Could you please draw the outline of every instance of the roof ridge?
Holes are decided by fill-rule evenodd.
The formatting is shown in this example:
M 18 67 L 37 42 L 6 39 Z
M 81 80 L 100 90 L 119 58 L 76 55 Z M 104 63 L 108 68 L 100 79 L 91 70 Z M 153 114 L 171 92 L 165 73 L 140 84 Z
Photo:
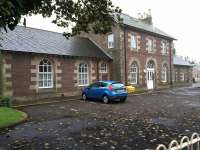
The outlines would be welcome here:
M 21 25 L 17 25 L 17 27 L 21 27 L 22 29 L 22 27 L 35 30 L 39 30 L 47 32 L 50 32 L 58 34 L 62 34 L 62 35 L 64 34 L 59 32 L 47 30 L 39 28 L 29 27 Z

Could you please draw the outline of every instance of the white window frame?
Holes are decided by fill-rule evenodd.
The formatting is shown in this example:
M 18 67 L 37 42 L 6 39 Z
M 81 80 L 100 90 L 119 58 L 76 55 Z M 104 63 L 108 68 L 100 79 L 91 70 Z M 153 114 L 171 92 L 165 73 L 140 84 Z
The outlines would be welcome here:
M 107 48 L 112 49 L 110 48 L 114 48 L 114 34 L 112 33 L 108 35 L 107 38 Z
M 161 81 L 165 83 L 167 82 L 167 66 L 165 65 L 162 66 L 161 75 Z
M 185 80 L 185 75 L 182 71 L 180 74 L 180 79 L 183 83 Z
M 133 84 L 137 84 L 138 82 L 138 64 L 135 62 L 133 62 L 130 67 L 130 83 Z
M 41 60 L 39 65 L 38 66 L 38 88 L 43 89 L 49 88 L 53 88 L 53 68 L 50 61 L 47 59 L 45 58 Z M 43 70 L 41 73 L 40 68 L 42 67 L 43 69 L 41 70 Z M 47 62 L 48 63 L 44 63 L 45 59 Z M 51 68 L 50 70 L 52 71 L 49 71 L 49 66 Z M 41 87 L 40 82 L 42 82 L 42 86 Z M 45 69 L 46 67 L 46 71 L 44 71 Z M 39 77 L 42 76 L 42 78 Z M 42 65 L 40 64 L 43 63 Z M 44 83 L 47 82 L 46 84 Z M 45 77 L 46 75 L 46 79 Z
M 78 67 L 78 73 L 79 77 L 78 75 L 78 80 L 79 86 L 88 86 L 89 84 L 89 67 L 87 63 L 80 63 Z
M 131 35 L 131 48 L 133 49 L 137 49 L 137 37 L 135 35 Z
M 166 42 L 162 41 L 162 54 L 165 55 L 167 54 L 167 46 Z
M 154 50 L 154 43 L 153 39 L 148 39 L 148 44 L 147 44 L 148 46 L 147 50 L 148 48 L 148 52 L 153 52 Z
M 108 73 L 108 67 L 107 63 L 101 63 L 100 66 L 100 73 Z

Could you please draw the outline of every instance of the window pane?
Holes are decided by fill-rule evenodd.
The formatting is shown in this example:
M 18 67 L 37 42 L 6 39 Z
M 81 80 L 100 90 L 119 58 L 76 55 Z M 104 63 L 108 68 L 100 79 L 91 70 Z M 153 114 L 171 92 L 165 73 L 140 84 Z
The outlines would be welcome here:
M 47 76 L 48 80 L 51 80 L 51 76 L 52 78 L 51 74 L 48 74 Z
M 39 66 L 39 72 L 43 72 L 43 66 Z
M 48 80 L 48 87 L 51 87 L 52 85 L 52 80 Z
M 52 71 L 52 67 L 50 66 L 48 66 L 48 72 L 51 72 Z
M 48 83 L 47 80 L 44 80 L 44 87 L 48 87 Z
M 44 72 L 47 72 L 47 66 L 44 66 Z

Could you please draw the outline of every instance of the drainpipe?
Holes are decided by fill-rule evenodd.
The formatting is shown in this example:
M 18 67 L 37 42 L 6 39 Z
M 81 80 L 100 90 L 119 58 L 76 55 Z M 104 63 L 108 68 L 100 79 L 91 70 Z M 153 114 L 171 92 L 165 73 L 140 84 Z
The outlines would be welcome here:
M 170 53 L 169 51 L 170 57 L 170 84 L 173 89 L 173 80 L 172 82 L 173 78 L 172 65 L 173 65 L 172 62 L 173 59 L 172 56 L 173 58 L 172 49 L 171 43 L 172 41 L 170 43 Z
M 125 72 L 124 71 L 125 79 L 125 85 L 129 84 L 127 82 L 127 53 L 126 40 L 126 30 L 125 25 L 123 29 L 124 29 L 124 60 L 125 58 L 124 62 Z

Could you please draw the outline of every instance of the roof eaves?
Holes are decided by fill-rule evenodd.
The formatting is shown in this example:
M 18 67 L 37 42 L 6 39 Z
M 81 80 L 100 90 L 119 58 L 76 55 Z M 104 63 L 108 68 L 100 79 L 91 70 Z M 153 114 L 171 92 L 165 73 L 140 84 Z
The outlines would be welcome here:
M 144 29 L 133 26 L 126 24 L 122 24 L 126 27 L 133 28 L 139 31 L 140 31 L 154 35 L 155 35 L 159 37 L 160 37 L 171 40 L 178 40 L 170 36 L 166 36 L 161 34 L 159 34 L 155 32 L 148 31 Z

